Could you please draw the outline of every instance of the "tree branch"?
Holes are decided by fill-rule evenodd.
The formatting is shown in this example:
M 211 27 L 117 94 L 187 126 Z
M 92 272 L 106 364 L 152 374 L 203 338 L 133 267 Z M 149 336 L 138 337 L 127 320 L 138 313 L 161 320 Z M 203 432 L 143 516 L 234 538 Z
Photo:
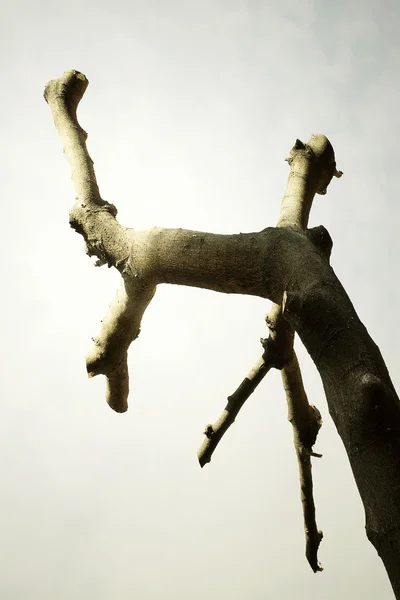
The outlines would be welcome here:
M 297 139 L 287 159 L 290 169 L 286 190 L 281 206 L 280 215 L 277 225 L 278 228 L 293 228 L 303 231 L 307 229 L 310 211 L 315 194 L 326 194 L 327 187 L 334 175 L 340 177 L 342 173 L 336 170 L 336 164 L 333 149 L 328 139 L 323 135 L 313 135 L 308 143 L 304 144 Z M 206 438 L 198 452 L 198 458 L 201 467 L 210 462 L 213 453 L 222 437 L 235 420 L 238 413 L 246 401 L 272 367 L 282 369 L 291 357 L 293 348 L 294 330 L 283 320 L 281 306 L 274 303 L 266 320 L 270 332 L 268 340 L 264 340 L 265 352 L 234 393 L 228 397 L 228 403 L 220 416 L 214 424 L 207 425 L 204 432 Z
M 89 378 L 103 373 L 107 378 L 106 399 L 111 408 L 117 412 L 125 412 L 128 407 L 127 401 L 129 392 L 129 374 L 127 364 L 128 349 L 132 341 L 136 339 L 140 332 L 140 325 L 143 314 L 155 293 L 156 288 L 151 286 L 145 287 L 135 286 L 129 279 L 123 279 L 122 284 L 102 323 L 101 331 L 97 337 L 93 338 L 94 346 L 86 357 L 86 366 Z
M 86 150 L 86 135 L 76 120 L 76 108 L 87 86 L 87 79 L 78 71 L 70 71 L 47 86 L 45 96 L 50 106 L 70 164 L 77 197 L 70 214 L 70 223 L 85 239 L 89 253 L 97 256 L 100 264 L 112 265 L 119 270 L 127 286 L 107 318 L 98 339 L 99 345 L 89 363 L 89 373 L 101 372 L 99 364 L 110 362 L 115 368 L 108 375 L 110 386 L 116 390 L 109 394 L 113 406 L 124 409 L 123 399 L 127 394 L 126 352 L 130 337 L 136 338 L 141 317 L 157 283 L 171 283 L 201 287 L 227 293 L 251 294 L 266 298 L 283 307 L 285 321 L 296 330 L 321 375 L 331 415 L 345 446 L 366 513 L 367 533 L 385 564 L 396 596 L 400 600 L 400 486 L 396 485 L 400 478 L 400 403 L 379 350 L 360 321 L 349 298 L 326 259 L 326 252 L 331 246 L 329 234 L 321 227 L 307 233 L 294 227 L 303 210 L 293 209 L 290 193 L 285 196 L 280 227 L 244 235 L 226 236 L 180 230 L 159 229 L 141 232 L 125 229 L 116 220 L 116 208 L 100 197 L 91 160 Z M 305 210 L 313 191 L 324 193 L 331 177 L 340 175 L 333 162 L 333 150 L 325 136 L 317 136 L 310 146 L 319 150 L 311 152 L 300 142 L 296 142 L 288 161 L 293 171 L 293 184 L 304 188 Z M 118 330 L 129 314 L 136 323 L 122 335 L 121 354 L 118 359 Z M 303 469 L 302 493 L 310 498 L 311 469 Z M 319 540 L 309 542 L 307 553 L 310 562 L 317 566 L 316 550 Z M 299 449 L 308 448 L 300 426 L 295 434 L 300 439 Z M 315 509 L 309 501 L 303 508 Z M 314 426 L 318 423 L 318 414 L 314 413 Z M 305 510 L 306 527 L 310 520 Z
M 323 534 L 316 527 L 310 454 L 319 428 L 322 423 L 320 419 L 312 446 L 305 445 L 301 440 L 308 439 L 309 430 L 314 424 L 314 416 L 319 413 L 318 409 L 309 405 L 302 383 L 301 372 L 293 349 L 294 331 L 283 318 L 281 305 L 273 304 L 266 320 L 270 332 L 269 336 L 263 343 L 265 350 L 263 355 L 237 389 L 228 399 L 226 407 L 215 423 L 207 425 L 204 431 L 206 438 L 198 452 L 198 459 L 201 467 L 210 462 L 213 453 L 225 433 L 235 420 L 243 405 L 272 367 L 281 369 L 284 383 L 291 422 L 294 430 L 294 441 L 298 462 L 306 541 L 306 555 L 309 563 L 314 572 L 321 570 L 316 554 Z M 287 160 L 291 168 L 285 194 L 282 202 L 278 228 L 293 228 L 306 231 L 312 204 L 315 193 L 324 194 L 333 176 L 339 177 L 343 174 L 337 170 L 333 149 L 326 136 L 313 136 L 307 145 L 297 139 Z M 312 170 L 316 162 L 320 162 L 325 166 L 319 171 Z M 330 256 L 331 245 L 322 250 Z M 300 416 L 305 414 L 309 416 L 308 421 Z
M 282 371 L 282 379 L 288 407 L 288 419 L 292 424 L 294 436 L 294 443 L 298 464 L 306 543 L 306 557 L 314 573 L 323 570 L 317 558 L 318 548 L 323 536 L 322 531 L 318 530 L 315 518 L 315 506 L 313 496 L 313 486 L 311 460 L 311 456 L 321 457 L 321 455 L 314 453 L 313 449 L 322 421 L 320 413 L 316 407 L 309 404 L 304 388 L 300 369 L 295 352 L 293 352 L 292 358 Z
M 207 425 L 204 431 L 206 438 L 199 450 L 197 455 L 201 467 L 210 462 L 213 453 L 224 434 L 233 423 L 245 402 L 272 368 L 282 369 L 284 365 L 291 359 L 293 344 L 294 331 L 279 314 L 281 310 L 280 305 L 274 303 L 266 319 L 270 332 L 269 338 L 260 340 L 264 347 L 264 353 L 233 394 L 228 397 L 228 403 L 220 416 L 214 424 Z
M 200 466 L 203 467 L 210 462 L 213 453 L 224 434 L 227 430 L 234 422 L 238 413 L 242 407 L 244 403 L 253 392 L 257 386 L 269 371 L 272 365 L 268 358 L 263 355 L 247 376 L 232 395 L 228 397 L 228 401 L 226 406 L 222 413 L 215 423 L 206 425 L 204 432 L 206 437 L 197 454 Z
M 163 282 L 187 284 L 236 293 L 254 293 L 261 295 L 259 276 L 263 269 L 246 269 L 244 263 L 243 242 L 247 240 L 251 246 L 261 235 L 219 236 L 197 232 L 155 229 L 149 232 L 136 232 L 122 228 L 116 220 L 117 208 L 101 198 L 92 161 L 86 147 L 87 134 L 78 123 L 76 110 L 88 84 L 86 77 L 77 71 L 70 71 L 46 86 L 45 97 L 51 108 L 56 126 L 63 141 L 65 153 L 70 164 L 76 195 L 76 201 L 70 213 L 70 225 L 85 238 L 87 254 L 98 256 L 98 265 L 106 264 L 116 266 L 123 277 L 123 284 L 103 321 L 99 335 L 93 339 L 94 345 L 86 360 L 89 378 L 101 373 L 107 376 L 106 400 L 116 412 L 126 412 L 129 387 L 127 356 L 129 345 L 138 336 L 143 313 L 154 295 L 157 283 Z M 282 204 L 278 227 L 303 230 L 307 227 L 309 213 L 315 193 L 324 193 L 335 171 L 335 165 L 333 149 L 326 137 L 314 135 L 306 146 L 297 139 L 288 159 L 290 170 L 286 192 Z M 270 332 L 269 339 L 263 340 L 264 355 L 229 400 L 225 410 L 217 423 L 206 428 L 206 440 L 199 457 L 202 466 L 210 460 L 213 451 L 224 433 L 234 420 L 242 405 L 271 367 L 283 368 L 292 355 L 294 331 L 284 322 L 280 305 L 275 303 L 266 319 Z M 203 264 L 193 264 L 193 256 L 203 255 Z M 237 276 L 238 271 L 244 275 L 243 284 Z M 305 496 L 307 504 L 310 496 L 309 492 Z M 226 282 L 221 290 L 221 280 Z
M 129 278 L 127 266 L 131 253 L 132 241 L 124 228 L 116 220 L 117 210 L 114 205 L 107 202 L 101 198 L 94 170 L 94 164 L 88 152 L 86 145 L 87 134 L 79 124 L 76 115 L 77 108 L 88 86 L 88 79 L 79 71 L 67 71 L 61 78 L 49 82 L 45 89 L 44 96 L 52 111 L 55 124 L 63 143 L 64 151 L 71 168 L 73 182 L 76 194 L 75 204 L 70 212 L 70 224 L 77 232 L 82 234 L 86 243 L 86 251 L 89 256 L 98 256 L 98 266 L 105 264 L 116 266 L 123 277 L 122 286 L 102 323 L 101 332 L 94 340 L 94 347 L 88 355 L 86 362 L 88 376 L 92 377 L 101 373 L 106 375 L 106 400 L 115 411 L 122 412 L 127 411 L 127 399 L 129 391 L 129 379 L 127 363 L 127 353 L 130 343 L 139 335 L 141 318 L 155 291 L 155 285 Z

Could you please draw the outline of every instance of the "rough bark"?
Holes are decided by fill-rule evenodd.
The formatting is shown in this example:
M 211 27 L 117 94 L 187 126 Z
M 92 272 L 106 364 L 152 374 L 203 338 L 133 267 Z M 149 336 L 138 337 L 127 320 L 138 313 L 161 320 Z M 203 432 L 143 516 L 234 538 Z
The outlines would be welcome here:
M 88 254 L 97 256 L 100 263 L 115 266 L 123 277 L 123 286 L 107 315 L 87 361 L 89 375 L 105 374 L 108 382 L 108 401 L 115 410 L 126 411 L 128 390 L 127 353 L 129 345 L 138 334 L 141 318 L 159 282 L 200 287 L 226 293 L 257 295 L 271 300 L 280 307 L 285 322 L 297 332 L 321 375 L 331 416 L 343 441 L 365 509 L 367 535 L 383 560 L 396 596 L 400 600 L 400 404 L 381 354 L 358 317 L 350 300 L 329 264 L 328 256 L 331 242 L 328 232 L 322 227 L 307 231 L 302 211 L 289 195 L 284 200 L 281 226 L 256 233 L 232 235 L 220 235 L 184 230 L 153 229 L 146 232 L 136 232 L 117 223 L 115 206 L 101 200 L 91 160 L 85 146 L 86 135 L 76 120 L 76 108 L 87 86 L 87 79 L 80 72 L 70 71 L 46 86 L 45 97 L 50 106 L 70 164 L 77 197 L 70 214 L 71 225 L 85 237 Z M 316 136 L 316 143 L 325 144 L 326 152 L 314 152 L 312 139 L 307 146 L 294 145 L 290 163 L 294 192 L 302 187 L 302 197 L 311 204 L 315 192 L 324 193 L 336 169 L 329 144 L 324 136 Z M 291 362 L 285 364 L 287 381 L 298 370 L 292 354 Z M 290 418 L 300 423 L 303 417 L 295 403 Z M 312 447 L 311 440 L 300 440 L 303 447 Z M 296 387 L 294 378 L 290 387 L 290 396 Z

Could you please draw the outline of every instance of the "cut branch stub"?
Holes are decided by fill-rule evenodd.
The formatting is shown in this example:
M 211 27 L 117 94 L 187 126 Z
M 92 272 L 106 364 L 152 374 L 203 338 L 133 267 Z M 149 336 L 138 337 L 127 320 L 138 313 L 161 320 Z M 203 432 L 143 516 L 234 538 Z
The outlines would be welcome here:
M 294 160 L 301 158 L 306 161 L 314 161 L 319 163 L 320 167 L 318 170 L 313 169 L 308 175 L 309 183 L 315 186 L 315 192 L 324 196 L 328 186 L 333 176 L 340 177 L 343 173 L 337 170 L 333 147 L 327 138 L 322 134 L 313 134 L 310 139 L 306 144 L 297 139 L 286 161 L 292 166 Z M 316 175 L 315 180 L 312 182 L 312 174 Z
M 89 84 L 88 80 L 84 74 L 75 70 L 65 71 L 63 76 L 56 80 L 52 80 L 45 86 L 44 97 L 48 104 L 54 103 L 55 101 L 60 100 L 65 103 L 71 114 L 76 117 L 76 113 L 77 107 L 85 92 Z

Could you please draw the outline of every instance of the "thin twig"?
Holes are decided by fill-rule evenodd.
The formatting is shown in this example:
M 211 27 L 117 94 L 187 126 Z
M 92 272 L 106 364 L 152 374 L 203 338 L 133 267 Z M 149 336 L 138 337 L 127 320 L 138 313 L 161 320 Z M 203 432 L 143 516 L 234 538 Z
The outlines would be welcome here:
M 213 453 L 224 434 L 233 423 L 245 402 L 268 373 L 271 368 L 281 369 L 291 356 L 294 332 L 281 315 L 279 305 L 274 304 L 266 320 L 270 333 L 268 339 L 260 339 L 265 350 L 263 354 L 233 394 L 228 397 L 227 405 L 215 423 L 207 425 L 204 431 L 206 437 L 198 452 L 198 459 L 201 467 L 210 462 Z
M 311 567 L 314 572 L 321 571 L 322 567 L 318 561 L 317 552 L 323 536 L 322 531 L 318 530 L 316 523 L 312 474 L 311 456 L 320 457 L 313 449 L 322 421 L 320 411 L 314 406 L 309 404 L 303 383 L 300 368 L 294 351 L 292 359 L 282 371 L 282 380 L 288 407 L 288 420 L 292 423 L 294 438 L 294 444 L 298 463 L 305 536 L 306 540 L 306 557 Z
M 261 357 L 260 359 L 232 395 L 228 397 L 227 405 L 218 419 L 213 425 L 209 424 L 205 427 L 204 434 L 206 437 L 198 452 L 198 459 L 201 467 L 210 462 L 213 453 L 222 437 L 227 430 L 233 423 L 238 413 L 245 402 L 272 367 L 272 363 L 268 363 L 268 358 Z

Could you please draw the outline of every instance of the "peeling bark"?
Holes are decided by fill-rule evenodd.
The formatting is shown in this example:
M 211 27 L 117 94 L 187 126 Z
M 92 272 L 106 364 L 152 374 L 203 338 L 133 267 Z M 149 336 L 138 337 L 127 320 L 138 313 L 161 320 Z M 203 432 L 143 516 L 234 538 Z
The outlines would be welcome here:
M 269 319 L 270 334 L 262 359 L 245 381 L 248 389 L 236 391 L 235 408 L 245 401 L 268 366 L 281 368 L 300 471 L 300 477 L 306 532 L 306 555 L 314 571 L 319 569 L 316 554 L 322 535 L 316 528 L 312 489 L 310 456 L 320 424 L 319 412 L 309 404 L 302 385 L 300 371 L 292 347 L 292 330 L 298 334 L 321 375 L 330 413 L 344 444 L 365 509 L 367 535 L 383 560 L 396 596 L 400 600 L 400 404 L 379 350 L 358 317 L 351 302 L 329 264 L 329 255 L 332 244 L 328 232 L 322 227 L 307 231 L 308 215 L 315 193 L 324 194 L 333 176 L 338 176 L 332 147 L 324 135 L 313 136 L 306 145 L 297 140 L 289 155 L 290 175 L 277 228 L 268 228 L 258 233 L 222 235 L 183 230 L 153 229 L 142 233 L 118 224 L 116 207 L 102 199 L 96 181 L 93 165 L 86 148 L 86 134 L 77 121 L 76 109 L 88 85 L 87 77 L 76 71 L 68 71 L 59 79 L 48 83 L 44 95 L 50 107 L 70 165 L 77 199 L 70 213 L 70 225 L 85 238 L 88 254 L 98 256 L 98 265 L 107 264 L 118 269 L 123 279 L 123 285 L 102 324 L 101 330 L 87 359 L 88 375 L 106 374 L 108 388 L 107 399 L 112 408 L 121 412 L 127 409 L 128 385 L 127 353 L 130 344 L 138 335 L 143 314 L 153 296 L 158 282 L 201 287 L 221 292 L 255 295 L 272 300 L 276 305 Z M 287 334 L 279 341 L 279 322 Z M 273 355 L 273 340 L 281 349 Z

